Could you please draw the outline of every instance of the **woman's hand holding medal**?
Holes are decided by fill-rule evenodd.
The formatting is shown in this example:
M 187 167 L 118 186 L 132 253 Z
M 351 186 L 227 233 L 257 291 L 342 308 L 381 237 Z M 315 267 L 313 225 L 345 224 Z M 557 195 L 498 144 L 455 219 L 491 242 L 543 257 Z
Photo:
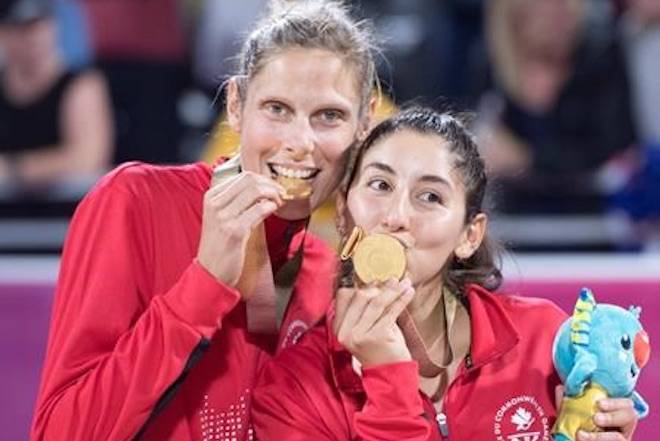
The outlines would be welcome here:
M 336 313 L 333 325 L 334 332 L 339 342 L 359 360 L 363 367 L 411 360 L 411 355 L 408 349 L 402 332 L 397 323 L 397 319 L 412 299 L 414 294 L 414 290 L 409 279 L 405 278 L 400 281 L 391 278 L 385 282 L 374 282 L 366 286 L 357 288 L 339 288 L 336 297 Z
M 411 360 L 411 355 L 407 347 L 401 330 L 397 324 L 397 319 L 413 298 L 414 290 L 408 277 L 399 280 L 404 274 L 406 264 L 404 247 L 394 238 L 384 234 L 365 235 L 360 228 L 356 227 L 346 241 L 341 254 L 342 260 L 352 259 L 353 266 L 359 287 L 340 287 L 336 295 L 336 314 L 334 319 L 333 328 L 339 342 L 356 357 L 361 364 L 366 367 L 376 365 Z
M 236 286 L 241 274 L 245 260 L 246 246 L 252 230 L 284 204 L 281 195 L 285 191 L 280 185 L 268 177 L 251 172 L 244 171 L 213 184 L 205 194 L 204 199 L 201 237 L 197 257 L 198 262 L 217 279 L 231 286 Z

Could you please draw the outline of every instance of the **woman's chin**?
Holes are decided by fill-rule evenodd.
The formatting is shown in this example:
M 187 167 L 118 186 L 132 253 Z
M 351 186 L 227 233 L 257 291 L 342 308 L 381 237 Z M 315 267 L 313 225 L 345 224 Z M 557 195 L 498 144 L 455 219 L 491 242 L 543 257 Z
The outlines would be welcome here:
M 405 275 L 411 280 L 412 287 L 417 291 L 421 288 L 441 288 L 443 285 L 442 279 L 436 275 L 430 277 L 426 276 L 426 277 L 410 272 Z
M 303 199 L 299 199 L 286 201 L 284 205 L 278 209 L 275 213 L 276 216 L 282 219 L 289 220 L 299 220 L 304 219 L 310 216 L 312 211 L 312 206 L 310 197 Z

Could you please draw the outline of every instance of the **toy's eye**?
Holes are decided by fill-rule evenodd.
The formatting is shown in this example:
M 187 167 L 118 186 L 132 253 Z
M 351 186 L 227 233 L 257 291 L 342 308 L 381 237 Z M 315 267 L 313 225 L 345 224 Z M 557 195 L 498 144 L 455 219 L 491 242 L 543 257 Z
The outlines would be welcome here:
M 626 350 L 629 350 L 631 347 L 631 340 L 629 336 L 630 335 L 624 334 L 621 339 L 621 343 L 622 347 Z

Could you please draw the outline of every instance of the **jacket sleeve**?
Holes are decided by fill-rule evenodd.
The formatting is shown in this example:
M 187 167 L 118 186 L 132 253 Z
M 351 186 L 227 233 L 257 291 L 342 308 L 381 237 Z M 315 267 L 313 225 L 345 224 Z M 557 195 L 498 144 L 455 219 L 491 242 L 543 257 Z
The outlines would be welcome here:
M 419 441 L 431 439 L 431 425 L 423 416 L 423 407 L 416 384 L 416 362 L 380 366 L 365 370 L 364 383 L 368 397 L 363 409 L 355 414 L 352 422 L 347 418 L 342 399 L 330 375 L 321 368 L 308 373 L 304 356 L 296 360 L 290 357 L 277 359 L 264 368 L 258 387 L 253 391 L 252 420 L 259 441 L 309 441 L 313 440 L 328 441 L 367 441 L 406 440 Z M 404 377 L 413 378 L 415 381 L 399 380 Z
M 423 441 L 431 439 L 431 423 L 425 418 L 423 403 L 419 392 L 418 375 L 418 367 L 416 362 L 412 361 L 373 366 L 362 370 L 363 382 L 367 397 L 366 402 L 361 411 L 355 414 L 353 423 L 359 440 L 371 441 L 380 440 L 398 440 L 402 439 Z
M 309 378 L 295 377 L 295 373 L 281 365 L 269 363 L 263 371 L 259 386 L 254 389 L 252 396 L 251 419 L 258 441 L 305 441 L 309 440 L 328 441 L 349 440 L 350 436 L 345 423 L 341 424 L 340 414 L 341 405 L 332 394 L 328 384 L 322 381 L 310 382 Z
M 238 302 L 239 296 L 236 291 L 219 283 L 193 260 L 169 291 L 162 293 L 152 293 L 154 259 L 152 255 L 150 223 L 158 220 L 151 217 L 147 202 L 129 186 L 116 183 L 122 177 L 116 174 L 104 181 L 82 201 L 72 220 L 63 254 L 53 307 L 47 350 L 31 433 L 32 441 L 80 441 L 97 440 L 116 441 L 133 439 L 143 426 L 166 391 L 189 367 L 192 356 L 216 331 L 222 319 Z

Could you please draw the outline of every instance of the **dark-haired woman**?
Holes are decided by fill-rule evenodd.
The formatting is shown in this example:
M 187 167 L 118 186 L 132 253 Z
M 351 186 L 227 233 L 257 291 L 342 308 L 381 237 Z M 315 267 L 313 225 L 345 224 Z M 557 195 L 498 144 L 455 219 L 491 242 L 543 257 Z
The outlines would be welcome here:
M 339 233 L 358 226 L 367 234 L 387 234 L 402 244 L 407 263 L 405 278 L 339 287 L 334 307 L 326 321 L 304 336 L 300 344 L 268 363 L 253 395 L 253 420 L 259 440 L 548 440 L 556 414 L 556 391 L 559 381 L 550 358 L 554 334 L 566 315 L 549 301 L 493 294 L 501 280 L 493 245 L 487 238 L 487 216 L 481 211 L 486 182 L 483 163 L 469 130 L 454 116 L 414 107 L 379 124 L 361 146 L 343 194 L 338 197 Z M 581 440 L 624 440 L 634 429 L 636 418 L 628 400 L 608 400 L 598 418 L 605 417 L 604 428 L 615 428 L 621 431 L 581 435 Z

